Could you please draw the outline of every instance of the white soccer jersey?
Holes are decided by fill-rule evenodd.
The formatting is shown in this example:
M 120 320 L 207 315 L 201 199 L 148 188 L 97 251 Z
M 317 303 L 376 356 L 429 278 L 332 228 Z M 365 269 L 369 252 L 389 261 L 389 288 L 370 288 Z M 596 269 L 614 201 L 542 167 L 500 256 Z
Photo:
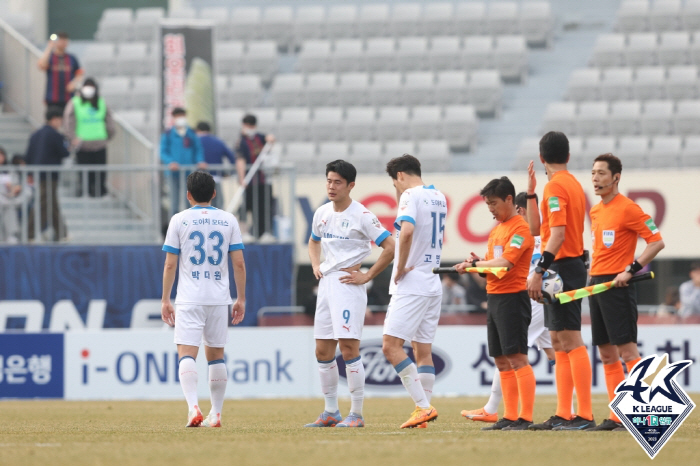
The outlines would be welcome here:
M 244 249 L 238 221 L 232 214 L 212 207 L 195 206 L 173 216 L 170 222 L 163 247 L 164 251 L 179 255 L 179 274 L 175 304 L 225 305 L 233 303 L 229 289 L 228 256 L 229 251 Z
M 432 186 L 420 186 L 408 189 L 401 195 L 397 218 L 395 222 L 396 236 L 395 255 L 389 291 L 391 295 L 407 295 L 436 296 L 442 294 L 442 286 L 438 275 L 432 273 L 432 269 L 439 266 L 447 211 L 447 205 L 445 196 Z M 416 267 L 403 277 L 397 285 L 394 280 L 399 259 L 399 243 L 401 222 L 409 222 L 415 225 L 412 243 L 406 267 Z
M 375 215 L 359 202 L 353 200 L 349 207 L 340 213 L 334 211 L 332 202 L 326 203 L 315 212 L 313 220 L 311 236 L 313 240 L 321 242 L 324 260 L 320 266 L 321 273 L 325 274 L 361 263 L 371 252 L 371 240 L 380 245 L 390 234 L 381 224 Z

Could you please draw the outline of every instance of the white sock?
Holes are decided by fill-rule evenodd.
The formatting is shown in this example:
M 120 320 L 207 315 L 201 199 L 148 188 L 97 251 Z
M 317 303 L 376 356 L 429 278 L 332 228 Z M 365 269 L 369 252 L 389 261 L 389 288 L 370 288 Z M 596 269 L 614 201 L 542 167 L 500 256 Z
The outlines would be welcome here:
M 192 357 L 186 356 L 179 360 L 179 380 L 190 411 L 193 410 L 195 405 L 198 405 L 197 390 L 197 384 L 198 378 L 195 360 Z
M 404 386 L 413 400 L 415 405 L 423 409 L 427 409 L 431 406 L 426 397 L 426 395 L 418 375 L 417 368 L 415 364 L 408 357 L 403 361 L 394 367 L 400 377 Z
M 428 403 L 430 403 L 433 394 L 433 390 L 435 379 L 435 370 L 434 366 L 430 366 L 424 365 L 417 368 L 419 378 L 424 390 Z
M 321 385 L 325 400 L 325 411 L 332 413 L 334 413 L 339 410 L 338 405 L 338 396 L 337 396 L 339 377 L 337 363 L 334 359 L 329 361 L 318 361 L 319 373 L 320 373 Z
M 209 361 L 209 383 L 212 405 L 210 414 L 217 414 L 221 415 L 227 383 L 227 369 L 223 359 Z
M 355 414 L 362 415 L 365 382 L 365 368 L 359 356 L 346 362 L 346 375 L 351 398 L 351 405 L 350 412 Z
M 500 374 L 498 368 L 496 368 L 494 373 L 490 397 L 487 403 L 484 408 L 485 411 L 490 414 L 498 413 L 498 408 L 502 399 L 502 395 Z

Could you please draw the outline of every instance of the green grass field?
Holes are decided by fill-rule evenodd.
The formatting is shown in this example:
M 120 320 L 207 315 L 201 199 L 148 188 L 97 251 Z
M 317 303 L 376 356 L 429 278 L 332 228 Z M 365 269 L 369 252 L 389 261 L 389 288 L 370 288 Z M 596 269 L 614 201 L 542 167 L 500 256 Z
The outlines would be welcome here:
M 439 411 L 439 418 L 426 429 L 399 429 L 399 425 L 409 417 L 412 407 L 410 400 L 373 398 L 365 401 L 366 428 L 360 429 L 303 429 L 302 424 L 313 421 L 323 407 L 322 400 L 226 400 L 220 429 L 186 428 L 186 405 L 184 401 L 142 402 L 0 401 L 0 465 L 99 466 L 207 464 L 212 465 L 327 465 L 331 464 L 376 465 L 522 465 L 619 465 L 651 462 L 628 432 L 589 433 L 585 432 L 480 432 L 484 424 L 465 420 L 459 414 L 461 409 L 482 407 L 486 398 L 436 398 L 433 403 Z M 700 408 L 691 415 L 654 460 L 654 464 L 698 465 L 697 452 L 700 448 Z M 538 396 L 534 420 L 542 421 L 555 411 L 554 396 Z M 607 414 L 605 397 L 596 395 L 594 402 L 596 419 L 601 421 Z M 350 400 L 341 400 L 341 412 L 346 415 Z M 209 401 L 202 401 L 202 412 L 208 412 Z

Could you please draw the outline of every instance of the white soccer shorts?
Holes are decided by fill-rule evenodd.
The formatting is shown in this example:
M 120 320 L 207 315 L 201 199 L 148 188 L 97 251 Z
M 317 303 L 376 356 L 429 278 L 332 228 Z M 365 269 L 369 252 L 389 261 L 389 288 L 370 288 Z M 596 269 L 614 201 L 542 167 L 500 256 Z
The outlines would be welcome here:
M 361 339 L 367 305 L 367 293 L 365 285 L 344 284 L 340 282 L 340 278 L 349 274 L 345 272 L 332 272 L 320 278 L 314 323 L 314 339 L 331 339 L 335 340 L 342 339 Z
M 540 351 L 544 348 L 552 348 L 551 337 L 548 330 L 545 326 L 545 321 L 543 304 L 531 300 L 532 313 L 531 322 L 528 328 L 528 346 L 536 346 Z
M 383 334 L 409 341 L 432 344 L 434 340 L 440 315 L 442 296 L 393 295 L 389 303 L 383 329 Z
M 225 347 L 228 339 L 229 305 L 215 305 L 175 304 L 175 320 L 174 343 L 199 347 L 203 341 L 205 346 L 220 348 Z

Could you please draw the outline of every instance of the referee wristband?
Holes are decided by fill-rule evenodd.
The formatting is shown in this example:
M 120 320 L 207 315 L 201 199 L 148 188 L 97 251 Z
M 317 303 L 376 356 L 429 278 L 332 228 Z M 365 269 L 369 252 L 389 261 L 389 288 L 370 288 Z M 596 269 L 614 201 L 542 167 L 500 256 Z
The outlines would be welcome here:
M 555 256 L 551 252 L 545 251 L 540 259 L 537 265 L 543 269 L 548 270 L 554 260 Z
M 639 272 L 643 267 L 636 259 L 629 267 L 629 272 L 633 275 Z

